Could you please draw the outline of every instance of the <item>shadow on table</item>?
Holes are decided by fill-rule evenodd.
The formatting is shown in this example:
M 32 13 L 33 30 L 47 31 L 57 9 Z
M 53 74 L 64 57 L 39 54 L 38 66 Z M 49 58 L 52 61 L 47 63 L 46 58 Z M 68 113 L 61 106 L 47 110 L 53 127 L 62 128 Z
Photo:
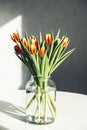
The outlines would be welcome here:
M 0 125 L 0 130 L 10 130 L 6 128 Z
M 14 105 L 10 103 L 4 101 L 0 101 L 0 112 L 4 113 L 8 115 L 21 121 L 26 122 L 26 119 L 25 112 L 24 108 L 23 108 L 19 106 Z

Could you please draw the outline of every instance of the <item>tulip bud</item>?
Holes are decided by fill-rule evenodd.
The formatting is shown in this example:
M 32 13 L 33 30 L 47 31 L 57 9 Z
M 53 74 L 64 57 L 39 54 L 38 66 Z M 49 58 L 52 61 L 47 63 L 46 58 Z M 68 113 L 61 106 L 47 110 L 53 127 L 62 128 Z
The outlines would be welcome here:
M 66 48 L 68 44 L 69 43 L 68 38 L 65 38 L 62 44 L 62 48 Z
M 31 36 L 30 39 L 31 43 L 33 43 L 37 46 L 38 46 L 38 42 L 35 36 Z
M 37 52 L 37 48 L 35 44 L 33 42 L 30 46 L 30 50 L 31 54 L 35 54 Z
M 46 34 L 45 39 L 46 44 L 50 44 L 49 45 L 52 43 L 52 35 L 50 34 Z
M 45 51 L 46 51 L 44 46 L 43 45 L 40 49 L 40 57 L 44 57 Z
M 30 47 L 29 46 L 29 45 L 28 41 L 24 38 L 23 37 L 22 42 L 23 46 L 26 48 Z
M 17 54 L 22 54 L 22 49 L 17 45 L 16 46 L 15 44 L 14 49 Z
M 11 39 L 15 42 L 20 42 L 20 37 L 19 39 L 18 33 L 14 33 L 11 35 Z

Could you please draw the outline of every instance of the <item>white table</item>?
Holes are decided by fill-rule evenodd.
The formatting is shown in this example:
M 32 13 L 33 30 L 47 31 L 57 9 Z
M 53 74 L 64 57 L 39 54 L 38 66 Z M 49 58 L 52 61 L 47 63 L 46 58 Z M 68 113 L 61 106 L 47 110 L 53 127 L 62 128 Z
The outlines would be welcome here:
M 15 90 L 13 91 L 0 91 L 0 130 L 87 130 L 87 96 L 85 95 L 72 93 L 64 92 L 57 92 L 57 115 L 56 120 L 54 123 L 46 125 L 35 125 L 27 123 L 26 124 L 25 117 L 25 109 L 24 111 L 26 95 L 24 90 Z

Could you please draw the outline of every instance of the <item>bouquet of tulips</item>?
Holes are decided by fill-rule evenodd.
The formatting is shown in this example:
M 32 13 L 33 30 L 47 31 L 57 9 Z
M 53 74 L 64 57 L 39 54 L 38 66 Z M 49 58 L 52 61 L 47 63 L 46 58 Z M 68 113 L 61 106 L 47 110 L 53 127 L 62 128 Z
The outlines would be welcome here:
M 69 38 L 65 36 L 64 35 L 61 39 L 59 36 L 60 29 L 55 37 L 53 33 L 51 34 L 46 34 L 44 38 L 45 39 L 42 39 L 42 35 L 40 32 L 40 39 L 38 39 L 34 36 L 30 36 L 29 38 L 27 33 L 25 33 L 25 37 L 22 38 L 20 37 L 18 31 L 17 33 L 13 33 L 11 36 L 12 40 L 17 44 L 14 47 L 15 52 L 18 57 L 29 69 L 32 75 L 38 76 L 41 77 L 47 76 L 51 75 L 58 66 L 75 50 L 75 48 L 70 50 L 64 54 L 64 53 L 66 49 L 69 44 Z
M 66 49 L 69 44 L 69 38 L 65 36 L 62 36 L 61 39 L 59 35 L 60 33 L 60 29 L 59 29 L 55 37 L 54 34 L 55 33 L 47 34 L 45 35 L 43 39 L 41 32 L 40 33 L 39 38 L 34 36 L 33 35 L 29 37 L 27 33 L 25 31 L 25 36 L 23 37 L 20 36 L 18 31 L 12 34 L 11 37 L 11 39 L 17 44 L 14 47 L 15 53 L 20 60 L 27 66 L 30 71 L 30 73 L 36 77 L 46 77 L 50 76 L 63 61 L 69 56 L 70 56 L 75 49 L 75 48 L 72 49 L 65 52 Z M 35 83 L 37 91 L 37 92 L 41 92 L 41 95 L 40 95 L 37 93 L 36 93 L 28 104 L 27 103 L 26 109 L 29 109 L 30 106 L 37 97 L 38 97 L 38 99 L 37 101 L 39 105 L 38 105 L 39 107 L 37 107 L 37 111 L 39 111 L 39 118 L 40 120 L 40 105 L 42 104 L 46 104 L 46 97 L 48 98 L 50 106 L 50 111 L 51 111 L 53 116 L 55 116 L 55 113 L 56 109 L 55 104 L 53 100 L 49 94 L 45 93 L 43 95 L 42 90 L 42 88 L 45 92 L 47 89 L 47 84 L 44 85 L 44 88 L 42 85 L 42 79 L 35 78 Z M 44 123 L 46 120 L 46 113 L 44 113 Z M 44 101 L 42 102 L 43 97 L 45 97 Z

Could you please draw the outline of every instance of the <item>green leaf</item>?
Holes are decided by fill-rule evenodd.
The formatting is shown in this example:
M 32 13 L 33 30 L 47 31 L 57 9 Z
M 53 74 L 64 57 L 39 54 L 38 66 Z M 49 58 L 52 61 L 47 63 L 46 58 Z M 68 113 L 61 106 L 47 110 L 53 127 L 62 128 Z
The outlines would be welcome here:
M 40 43 L 42 43 L 42 33 L 40 31 Z
M 64 54 L 63 56 L 57 59 L 57 63 L 53 65 L 51 69 L 50 70 L 50 74 L 63 62 L 66 58 L 72 54 L 75 49 L 74 47 L 73 49 Z
M 49 67 L 49 61 L 47 55 L 47 51 L 42 59 L 41 57 L 41 72 L 42 76 L 47 76 L 48 75 Z
M 49 64 L 49 60 L 47 56 L 46 55 L 46 60 L 44 68 L 44 75 L 47 76 L 48 76 L 49 72 L 49 67 L 50 69 Z
M 60 27 L 55 38 L 55 41 L 59 39 L 60 31 Z
M 45 46 L 45 41 L 42 40 L 42 33 L 40 31 L 40 40 L 39 49 L 43 46 Z
M 53 42 L 52 43 L 49 47 L 48 53 L 49 61 L 50 61 L 51 56 L 54 46 L 54 35 L 52 31 L 52 38 Z
M 26 65 L 31 73 L 32 74 L 34 75 L 35 74 L 34 70 L 31 65 L 32 63 L 31 62 L 26 60 L 26 58 L 20 56 L 15 53 L 18 58 Z
M 52 68 L 52 66 L 54 63 L 56 58 L 60 56 L 59 55 L 62 50 L 60 49 L 62 49 L 61 46 L 62 42 L 64 41 L 65 37 L 64 38 L 59 45 L 57 43 L 57 45 L 53 52 L 51 56 L 52 57 L 50 63 L 50 68 Z

